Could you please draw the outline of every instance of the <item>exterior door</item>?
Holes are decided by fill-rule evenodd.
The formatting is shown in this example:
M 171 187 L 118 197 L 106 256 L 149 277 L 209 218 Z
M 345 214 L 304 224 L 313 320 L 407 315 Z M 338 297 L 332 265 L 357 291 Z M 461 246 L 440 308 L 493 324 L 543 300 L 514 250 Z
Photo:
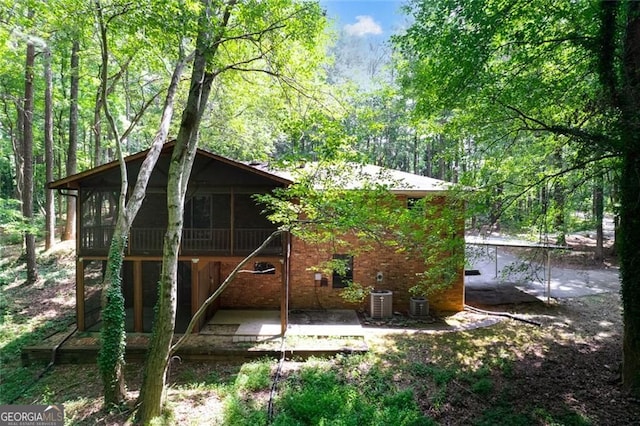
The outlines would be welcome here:
M 218 289 L 221 283 L 220 280 L 220 262 L 208 262 L 199 270 L 198 277 L 198 302 L 197 306 L 200 307 L 213 292 Z M 209 319 L 211 319 L 220 306 L 220 299 L 218 298 L 209 307 L 206 313 L 200 321 L 199 328 L 205 325 Z

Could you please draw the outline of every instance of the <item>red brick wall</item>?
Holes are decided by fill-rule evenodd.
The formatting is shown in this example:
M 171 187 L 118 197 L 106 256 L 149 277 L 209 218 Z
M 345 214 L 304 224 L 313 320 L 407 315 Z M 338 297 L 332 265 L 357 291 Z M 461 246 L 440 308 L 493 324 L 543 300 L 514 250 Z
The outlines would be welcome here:
M 393 291 L 393 310 L 406 314 L 409 308 L 410 288 L 417 283 L 416 273 L 424 271 L 423 259 L 408 257 L 382 245 L 374 250 L 362 254 L 354 258 L 354 281 L 365 287 L 371 286 L 376 289 Z M 290 309 L 328 309 L 351 308 L 369 310 L 369 296 L 360 304 L 349 303 L 341 297 L 342 289 L 332 288 L 331 276 L 323 275 L 328 281 L 328 286 L 321 286 L 315 283 L 312 267 L 331 258 L 332 253 L 322 248 L 310 245 L 298 239 L 294 239 L 292 243 L 291 266 Z M 429 297 L 430 309 L 438 312 L 462 310 L 464 302 L 463 271 L 461 269 L 457 283 L 446 291 Z M 375 276 L 381 271 L 383 275 L 382 283 L 378 283 Z
M 222 294 L 220 300 L 220 308 L 249 309 L 280 309 L 283 266 L 282 262 L 273 258 L 265 259 L 258 257 L 247 264 L 244 269 L 247 270 L 252 270 L 255 262 L 267 261 L 276 268 L 275 274 L 261 274 L 239 273 L 230 285 Z M 242 259 L 240 258 L 234 258 L 221 264 L 221 279 L 223 282 Z
M 315 282 L 313 267 L 331 258 L 334 253 L 329 247 L 308 244 L 301 240 L 292 237 L 290 266 L 289 309 L 335 309 L 344 308 L 369 310 L 369 296 L 361 303 L 348 303 L 341 295 L 342 289 L 332 288 L 332 276 L 323 275 L 327 285 L 322 286 Z M 424 263 L 419 257 L 404 253 L 398 253 L 391 248 L 381 245 L 354 258 L 354 281 L 364 286 L 393 291 L 393 310 L 405 314 L 409 308 L 409 300 L 412 295 L 407 291 L 418 282 L 416 274 L 424 270 Z M 276 274 L 255 275 L 251 274 L 240 274 L 221 296 L 221 308 L 235 308 L 280 309 L 283 265 L 280 261 L 274 262 L 272 258 L 268 261 L 276 266 Z M 437 312 L 460 311 L 464 306 L 464 273 L 462 265 L 458 279 L 454 285 L 445 291 L 429 296 L 430 310 Z M 241 259 L 231 259 L 221 265 L 221 279 L 225 279 Z M 384 277 L 381 283 L 376 282 L 376 274 L 381 271 Z M 459 225 L 461 236 L 463 232 L 463 221 Z M 253 261 L 245 268 L 252 269 Z
M 306 243 L 300 239 L 292 238 L 291 246 L 289 303 L 290 309 L 324 309 L 347 308 L 355 309 L 362 306 L 346 302 L 340 295 L 342 289 L 333 289 L 331 276 L 323 275 L 326 285 L 322 286 L 315 281 L 315 273 L 312 268 L 323 262 L 331 259 L 333 254 L 324 247 Z M 358 263 L 354 260 L 354 281 L 360 280 L 360 274 L 357 268 Z

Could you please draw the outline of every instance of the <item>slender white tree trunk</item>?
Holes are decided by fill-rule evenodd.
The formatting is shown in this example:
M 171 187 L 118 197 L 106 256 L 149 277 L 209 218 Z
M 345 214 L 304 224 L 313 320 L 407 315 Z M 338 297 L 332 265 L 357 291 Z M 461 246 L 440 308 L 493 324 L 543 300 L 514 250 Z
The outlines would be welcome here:
M 45 178 L 47 183 L 53 181 L 53 163 L 54 159 L 53 146 L 53 113 L 52 90 L 53 86 L 51 64 L 51 50 L 47 47 L 44 52 L 45 101 L 44 123 L 45 161 Z M 45 251 L 54 246 L 55 236 L 55 221 L 54 195 L 52 189 L 45 189 Z

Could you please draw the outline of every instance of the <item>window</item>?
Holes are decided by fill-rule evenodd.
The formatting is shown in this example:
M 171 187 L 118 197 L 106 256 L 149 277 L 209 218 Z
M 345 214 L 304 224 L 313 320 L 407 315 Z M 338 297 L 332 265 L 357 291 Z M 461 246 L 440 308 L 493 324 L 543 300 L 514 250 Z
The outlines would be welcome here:
M 111 226 L 115 225 L 117 217 L 118 203 L 119 192 L 115 191 L 90 189 L 81 192 L 80 196 L 82 223 L 85 226 Z
M 190 210 L 187 215 L 187 222 L 189 222 L 190 228 L 205 229 L 211 228 L 211 215 L 212 217 L 211 199 L 211 195 L 202 195 L 198 196 L 194 196 L 189 204 Z
M 184 227 L 195 229 L 224 229 L 230 227 L 230 194 L 199 194 L 192 197 L 185 202 L 184 221 Z
M 251 194 L 234 194 L 234 215 L 235 227 L 238 229 L 275 229 L 273 224 L 271 223 L 263 212 L 264 206 L 258 204 Z
M 414 209 L 418 207 L 422 199 L 423 198 L 409 197 L 407 199 L 407 208 L 412 209 Z
M 353 280 L 353 256 L 342 254 L 337 254 L 333 256 L 334 264 L 334 269 L 332 279 L 333 284 L 333 288 L 344 288 L 348 286 Z

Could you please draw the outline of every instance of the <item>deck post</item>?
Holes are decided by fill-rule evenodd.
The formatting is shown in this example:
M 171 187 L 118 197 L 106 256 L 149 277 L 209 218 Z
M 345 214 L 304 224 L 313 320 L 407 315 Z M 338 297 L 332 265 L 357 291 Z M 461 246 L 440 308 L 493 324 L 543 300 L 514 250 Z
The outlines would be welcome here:
M 140 333 L 144 332 L 144 324 L 143 319 L 144 315 L 143 292 L 142 262 L 142 261 L 136 259 L 133 263 L 133 284 L 134 290 L 133 294 L 134 314 L 134 331 Z
M 286 232 L 282 234 L 282 242 L 285 255 L 281 261 L 282 271 L 281 304 L 280 302 L 281 333 L 282 337 L 284 338 L 288 325 L 288 312 L 289 290 L 290 259 L 291 247 L 290 234 Z
M 193 317 L 200 307 L 200 297 L 199 293 L 200 289 L 199 282 L 199 258 L 193 258 L 191 261 L 191 317 Z M 199 333 L 201 326 L 201 321 L 198 321 L 195 325 L 193 329 L 193 333 Z
M 84 276 L 84 261 L 82 257 L 78 257 L 76 263 L 76 318 L 78 331 L 85 331 L 85 299 Z
M 230 192 L 230 233 L 229 237 L 230 249 L 230 255 L 234 256 L 235 248 L 235 217 L 235 194 L 233 186 Z

